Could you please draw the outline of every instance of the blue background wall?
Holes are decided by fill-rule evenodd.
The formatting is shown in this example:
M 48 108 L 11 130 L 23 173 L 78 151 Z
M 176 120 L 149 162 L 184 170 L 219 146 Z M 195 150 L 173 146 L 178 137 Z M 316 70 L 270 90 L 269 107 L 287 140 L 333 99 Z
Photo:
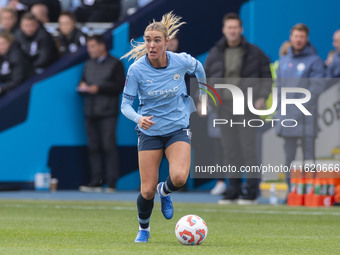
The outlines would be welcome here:
M 303 0 L 295 1 L 291 0 L 279 1 L 262 0 L 244 1 L 229 1 L 217 0 L 208 5 L 205 0 L 193 1 L 182 1 L 178 0 L 168 1 L 158 0 L 145 9 L 132 16 L 120 23 L 109 33 L 109 37 L 113 36 L 110 53 L 118 58 L 130 49 L 129 39 L 141 37 L 145 27 L 153 18 L 160 19 L 162 14 L 172 10 L 183 18 L 188 24 L 184 26 L 180 34 L 180 49 L 197 57 L 203 62 L 209 49 L 221 36 L 221 21 L 224 14 L 230 11 L 239 12 L 244 23 L 244 34 L 249 41 L 259 46 L 274 62 L 278 57 L 278 50 L 282 42 L 289 38 L 289 30 L 295 23 L 302 22 L 311 27 L 310 40 L 316 47 L 321 57 L 326 58 L 327 53 L 332 47 L 332 33 L 340 27 L 338 20 L 338 11 L 340 7 L 340 1 L 331 0 L 317 1 Z M 62 188 L 75 188 L 88 180 L 88 172 L 86 148 L 86 135 L 84 127 L 84 116 L 82 106 L 82 97 L 75 92 L 75 88 L 80 80 L 83 62 L 49 77 L 44 77 L 41 81 L 33 82 L 31 87 L 27 85 L 26 92 L 28 103 L 20 112 L 27 112 L 27 117 L 17 122 L 9 128 L 5 128 L 0 134 L 0 182 L 10 182 L 33 183 L 35 173 L 45 171 L 51 171 L 53 176 L 58 177 Z M 135 124 L 120 115 L 118 121 L 117 136 L 121 159 L 121 178 L 118 184 L 118 189 L 137 189 L 139 184 L 136 145 L 137 138 L 134 129 Z M 24 88 L 20 88 L 0 100 L 0 126 L 5 126 L 10 120 L 9 115 L 18 109 L 20 101 L 15 99 L 22 97 Z M 214 182 L 209 182 L 189 180 L 189 189 L 210 188 Z M 163 159 L 161 174 L 163 180 L 167 174 L 167 162 Z M 131 63 L 124 61 L 126 71 Z M 87 58 L 84 50 L 83 55 Z
M 279 46 L 285 41 L 289 39 L 289 32 L 293 25 L 297 23 L 305 23 L 310 29 L 310 40 L 314 45 L 318 51 L 319 55 L 325 60 L 328 53 L 332 48 L 332 36 L 334 31 L 340 28 L 339 13 L 340 1 L 336 0 L 277 0 L 273 1 L 267 0 L 253 0 L 243 4 L 240 13 L 244 23 L 244 34 L 250 42 L 254 43 L 260 47 L 274 62 L 278 57 Z

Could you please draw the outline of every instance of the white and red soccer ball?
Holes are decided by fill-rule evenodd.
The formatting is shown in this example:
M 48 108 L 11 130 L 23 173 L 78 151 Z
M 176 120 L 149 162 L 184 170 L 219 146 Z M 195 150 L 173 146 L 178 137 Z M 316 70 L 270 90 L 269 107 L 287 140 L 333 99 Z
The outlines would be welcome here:
M 178 240 L 184 245 L 200 245 L 205 239 L 208 233 L 208 229 L 206 224 L 204 220 L 200 217 L 195 215 L 186 215 L 181 218 L 177 223 L 175 229 L 175 233 Z

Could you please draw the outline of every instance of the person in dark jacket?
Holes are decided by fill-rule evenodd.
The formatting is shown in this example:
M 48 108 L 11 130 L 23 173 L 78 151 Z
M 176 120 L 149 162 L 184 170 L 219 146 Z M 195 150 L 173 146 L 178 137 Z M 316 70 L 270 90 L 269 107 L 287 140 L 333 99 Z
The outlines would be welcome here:
M 81 0 L 81 5 L 75 10 L 75 14 L 79 22 L 114 22 L 118 20 L 120 13 L 121 5 L 120 0 Z
M 307 160 L 312 160 L 315 158 L 314 151 L 314 142 L 318 132 L 317 117 L 317 108 L 318 98 L 325 88 L 325 83 L 320 79 L 325 77 L 324 61 L 318 56 L 316 51 L 309 41 L 308 37 L 309 33 L 308 27 L 303 24 L 296 24 L 291 30 L 290 37 L 291 47 L 288 48 L 288 54 L 280 57 L 279 64 L 277 71 L 277 80 L 276 84 L 279 91 L 279 98 L 277 113 L 275 119 L 278 119 L 276 127 L 276 134 L 284 139 L 285 163 L 288 167 L 295 158 L 298 140 L 300 140 L 303 148 L 304 158 Z M 286 110 L 286 115 L 281 114 L 280 90 L 284 87 L 299 87 L 309 90 L 311 94 L 311 99 L 302 105 L 313 115 L 310 116 L 306 115 L 294 105 L 287 105 Z M 285 127 L 279 124 L 283 119 L 294 119 L 298 124 L 294 127 Z M 288 98 L 293 99 L 297 99 L 303 96 L 299 93 L 289 93 Z M 287 177 L 288 185 L 290 176 L 288 172 Z
M 60 56 L 63 56 L 69 53 L 73 53 L 77 52 L 79 48 L 86 45 L 86 36 L 80 29 L 76 28 L 76 19 L 75 15 L 71 12 L 67 11 L 65 11 L 61 13 L 61 14 L 58 21 L 59 25 L 59 30 L 60 34 L 59 35 L 56 39 L 56 43 L 59 53 Z
M 32 75 L 32 71 L 28 62 L 28 61 L 14 42 L 14 37 L 10 33 L 6 32 L 0 32 L 0 96 L 4 95 L 7 92 L 17 87 L 18 86 Z
M 5 31 L 10 33 L 13 34 L 19 29 L 18 20 L 18 18 L 16 10 L 8 6 L 5 7 L 1 9 L 0 17 L 1 31 Z
M 37 4 L 41 4 L 46 6 L 48 10 L 48 20 L 51 22 L 57 22 L 61 9 L 60 3 L 59 0 L 9 0 L 8 6 L 9 5 L 10 6 L 19 12 L 19 16 L 21 17 L 25 12 L 30 11 L 33 6 Z
M 84 95 L 84 107 L 86 119 L 86 125 L 88 138 L 89 160 L 91 172 L 91 180 L 88 185 L 80 187 L 80 191 L 89 192 L 97 192 L 102 190 L 103 180 L 105 174 L 107 187 L 106 192 L 114 192 L 116 188 L 116 182 L 119 176 L 119 163 L 116 142 L 116 126 L 119 109 L 119 95 L 123 90 L 125 79 L 124 67 L 121 61 L 116 58 L 109 55 L 106 46 L 104 38 L 98 34 L 89 38 L 87 42 L 87 48 L 91 59 L 87 61 L 84 67 L 82 79 L 77 90 Z
M 56 48 L 55 43 L 51 35 L 46 31 L 35 17 L 34 15 L 28 12 L 23 15 L 20 24 L 20 29 L 15 34 L 15 38 L 18 43 L 25 54 L 29 59 L 31 63 L 35 69 L 36 73 L 40 73 L 48 66 L 57 60 L 58 57 Z
M 242 35 L 243 29 L 241 20 L 237 14 L 233 13 L 227 13 L 223 19 L 223 30 L 224 37 L 218 41 L 214 47 L 210 50 L 205 63 L 205 69 L 207 78 L 232 78 L 234 83 L 242 90 L 246 98 L 248 86 L 253 86 L 253 101 L 255 109 L 261 109 L 265 107 L 265 101 L 271 91 L 271 75 L 268 57 L 256 46 L 247 42 L 247 41 Z M 230 164 L 238 169 L 242 166 L 258 166 L 256 155 L 255 144 L 255 128 L 240 125 L 230 126 L 226 126 L 221 127 L 221 139 L 223 150 L 223 155 L 226 165 Z M 224 193 L 224 197 L 218 202 L 221 204 L 227 204 L 235 201 L 240 198 L 238 202 L 244 204 L 256 202 L 258 186 L 258 176 L 247 176 L 246 194 L 243 194 L 241 188 L 241 176 L 239 172 L 235 176 L 229 175 L 229 186 Z M 247 109 L 244 116 L 232 115 L 232 98 L 230 94 L 226 93 L 222 93 L 223 105 L 218 111 L 219 118 L 226 119 L 231 119 L 235 122 L 258 118 Z M 239 78 L 268 78 L 260 84 L 248 84 L 244 82 Z
M 47 6 L 44 4 L 34 4 L 30 9 L 30 11 L 37 19 L 42 25 L 46 25 L 45 24 L 50 22 L 49 16 L 48 15 L 49 11 Z

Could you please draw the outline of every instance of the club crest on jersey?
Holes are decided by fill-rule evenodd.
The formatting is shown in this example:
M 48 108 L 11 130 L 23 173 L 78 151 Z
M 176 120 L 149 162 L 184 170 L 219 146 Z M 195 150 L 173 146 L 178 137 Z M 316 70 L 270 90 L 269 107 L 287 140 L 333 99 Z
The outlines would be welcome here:
M 306 66 L 305 65 L 304 63 L 299 63 L 297 66 L 297 71 L 299 72 L 303 72 L 304 71 Z
M 180 76 L 180 74 L 176 73 L 173 77 L 174 80 L 179 80 Z

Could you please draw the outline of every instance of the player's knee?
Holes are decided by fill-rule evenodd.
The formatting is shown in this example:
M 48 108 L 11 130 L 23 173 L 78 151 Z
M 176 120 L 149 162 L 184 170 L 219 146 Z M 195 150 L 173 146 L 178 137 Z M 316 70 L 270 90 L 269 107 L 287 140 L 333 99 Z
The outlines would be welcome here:
M 173 176 L 171 179 L 172 183 L 177 187 L 182 187 L 184 184 L 185 186 L 185 184 L 187 180 L 187 175 L 181 174 L 180 174 Z
M 142 190 L 141 193 L 144 199 L 149 200 L 153 199 L 155 195 L 155 192 L 157 191 L 153 190 Z

